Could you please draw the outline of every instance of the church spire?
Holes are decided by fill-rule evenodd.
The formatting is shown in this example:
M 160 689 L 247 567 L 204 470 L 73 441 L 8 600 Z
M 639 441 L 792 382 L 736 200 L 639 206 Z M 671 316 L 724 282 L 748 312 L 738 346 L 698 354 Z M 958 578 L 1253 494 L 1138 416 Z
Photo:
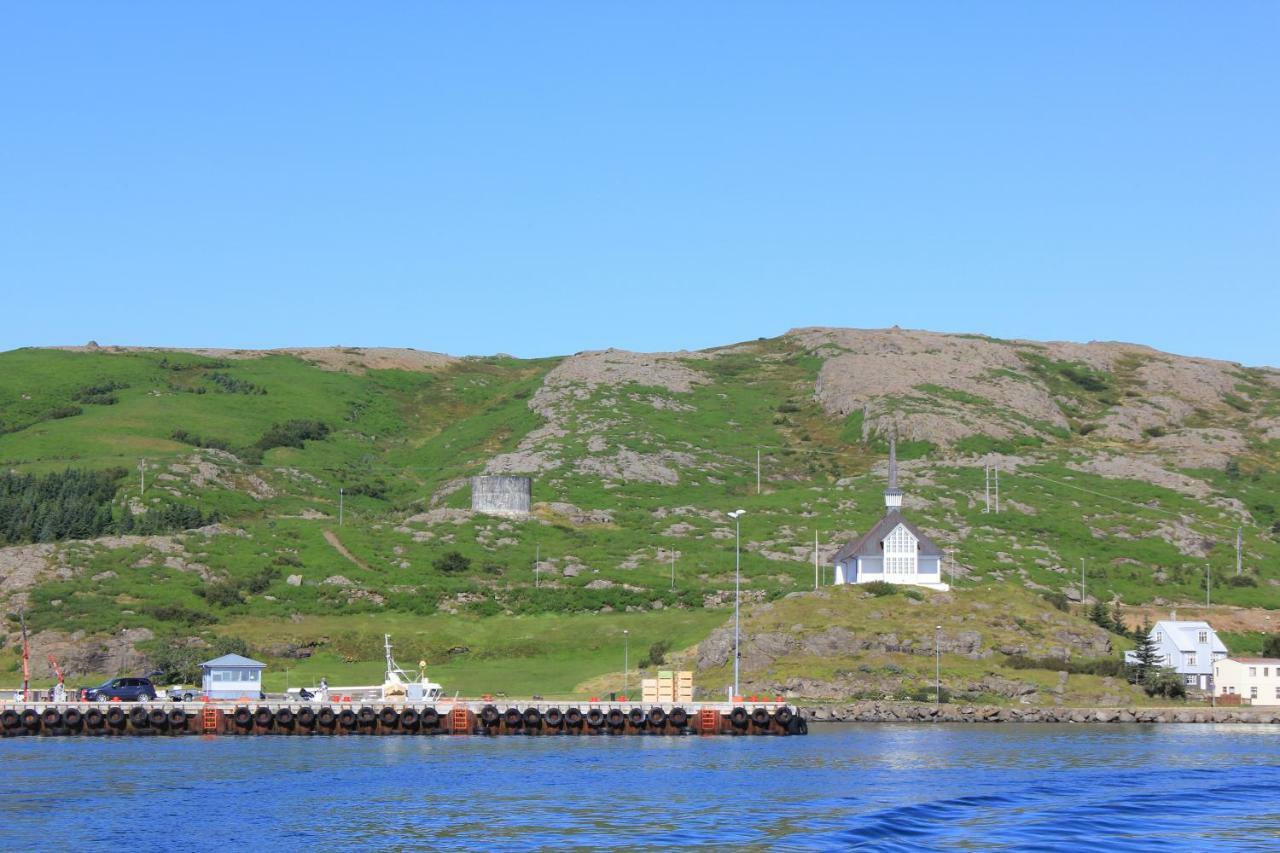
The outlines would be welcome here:
M 886 515 L 900 510 L 904 494 L 898 485 L 898 473 L 896 455 L 896 435 L 890 435 L 890 454 L 888 472 L 888 485 L 884 493 Z

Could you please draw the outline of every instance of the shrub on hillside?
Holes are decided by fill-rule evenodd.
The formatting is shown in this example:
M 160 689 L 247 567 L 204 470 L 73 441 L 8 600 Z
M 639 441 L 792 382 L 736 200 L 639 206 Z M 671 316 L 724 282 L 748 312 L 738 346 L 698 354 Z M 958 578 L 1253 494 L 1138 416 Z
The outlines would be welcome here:
M 869 593 L 874 596 L 879 597 L 895 594 L 900 591 L 898 585 L 892 584 L 885 581 L 872 581 L 860 586 L 864 591 Z
M 465 572 L 470 568 L 471 562 L 469 558 L 457 551 L 451 551 L 433 560 L 433 567 L 438 571 L 444 573 L 460 573 Z
M 1265 657 L 1280 658 L 1280 633 L 1274 633 L 1265 637 L 1263 642 L 1262 655 Z
M 1172 669 L 1163 667 L 1149 671 L 1142 684 L 1145 691 L 1148 695 L 1153 697 L 1158 696 L 1166 698 L 1185 698 L 1187 692 L 1183 677 Z
M 256 443 L 257 448 L 264 451 L 279 447 L 303 448 L 306 441 L 326 439 L 330 431 L 329 427 L 322 422 L 310 419 L 293 419 L 282 423 L 273 424 Z
M 1064 593 L 1056 591 L 1044 591 L 1039 594 L 1051 605 L 1062 612 L 1068 612 L 1070 608 L 1070 601 Z

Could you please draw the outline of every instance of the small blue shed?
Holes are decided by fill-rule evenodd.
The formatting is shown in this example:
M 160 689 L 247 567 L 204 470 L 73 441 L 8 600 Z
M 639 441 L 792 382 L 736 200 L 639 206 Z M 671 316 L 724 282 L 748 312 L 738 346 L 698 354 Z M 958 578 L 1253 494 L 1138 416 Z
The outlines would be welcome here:
M 258 698 L 262 692 L 262 673 L 265 668 L 265 664 L 237 654 L 228 654 L 202 664 L 202 693 L 211 699 L 237 699 L 241 697 Z

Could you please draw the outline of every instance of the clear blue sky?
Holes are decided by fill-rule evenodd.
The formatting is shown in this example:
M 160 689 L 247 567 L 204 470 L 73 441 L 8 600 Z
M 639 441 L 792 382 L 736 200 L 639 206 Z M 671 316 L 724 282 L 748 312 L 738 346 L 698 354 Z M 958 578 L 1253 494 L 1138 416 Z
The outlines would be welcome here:
M 591 3 L 8 3 L 0 34 L 0 347 L 87 342 L 188 346 L 391 345 L 465 353 L 551 354 L 611 346 L 639 349 L 695 348 L 779 333 L 794 325 L 906 326 L 1035 338 L 1134 340 L 1174 351 L 1280 366 L 1280 3 L 919 3 Z

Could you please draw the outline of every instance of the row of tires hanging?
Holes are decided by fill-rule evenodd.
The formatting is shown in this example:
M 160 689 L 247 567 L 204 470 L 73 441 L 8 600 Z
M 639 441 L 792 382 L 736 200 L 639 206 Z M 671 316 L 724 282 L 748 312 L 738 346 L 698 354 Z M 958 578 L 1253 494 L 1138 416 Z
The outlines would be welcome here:
M 39 735 L 178 734 L 192 733 L 245 734 L 430 734 L 461 733 L 490 735 L 589 734 L 595 735 L 712 733 L 745 734 L 807 734 L 807 722 L 788 707 L 775 709 L 734 707 L 729 713 L 690 714 L 681 706 L 668 711 L 659 706 L 603 709 L 512 707 L 501 709 L 489 703 L 476 714 L 465 713 L 462 719 L 432 708 L 334 708 L 243 706 L 216 715 L 213 729 L 200 717 L 178 708 L 144 707 L 75 708 L 7 709 L 0 713 L 0 732 L 5 736 Z

